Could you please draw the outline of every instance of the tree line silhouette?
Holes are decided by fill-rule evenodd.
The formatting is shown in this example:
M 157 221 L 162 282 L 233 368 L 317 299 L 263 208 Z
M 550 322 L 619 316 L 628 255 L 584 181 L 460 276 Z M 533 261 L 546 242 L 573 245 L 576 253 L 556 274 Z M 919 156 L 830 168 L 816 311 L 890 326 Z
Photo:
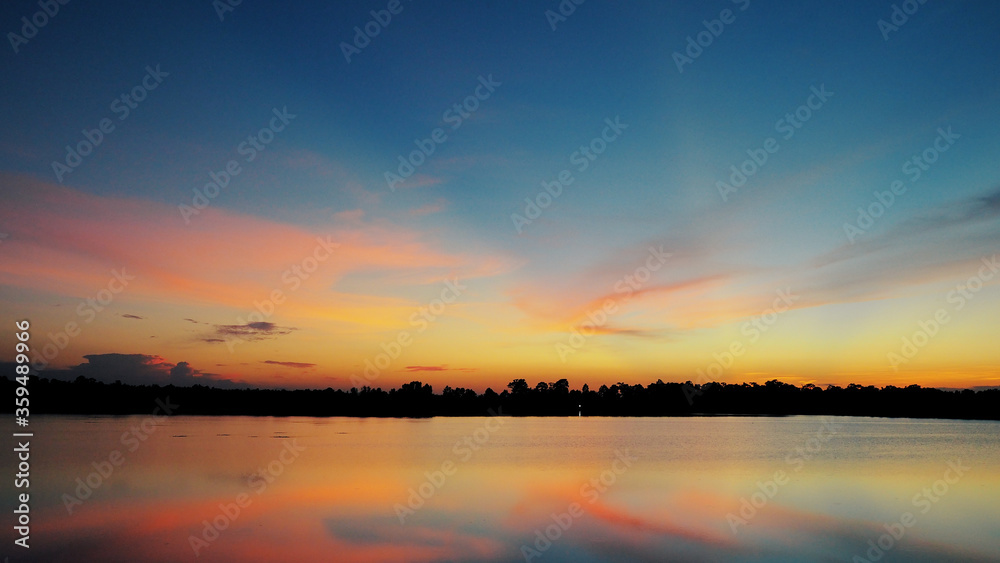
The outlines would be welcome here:
M 893 386 L 878 387 L 857 385 L 820 387 L 810 384 L 799 387 L 773 379 L 764 383 L 664 383 L 661 379 L 647 385 L 619 383 L 594 390 L 585 384 L 579 389 L 570 389 L 568 379 L 531 386 L 523 379 L 514 379 L 499 393 L 489 388 L 480 394 L 471 389 L 446 387 L 437 395 L 430 385 L 415 381 L 387 391 L 377 388 L 295 390 L 254 388 L 242 389 L 222 389 L 198 385 L 187 387 L 106 383 L 82 376 L 72 381 L 32 377 L 30 384 L 31 414 L 144 414 L 152 412 L 156 400 L 169 398 L 181 415 L 323 416 L 382 417 L 482 416 L 492 411 L 515 416 L 655 416 L 724 415 L 832 415 L 999 420 L 1000 389 L 950 391 L 913 385 L 902 388 Z M 4 376 L 2 386 L 4 395 L 13 397 L 15 382 Z M 12 402 L 6 404 L 4 412 L 13 412 Z

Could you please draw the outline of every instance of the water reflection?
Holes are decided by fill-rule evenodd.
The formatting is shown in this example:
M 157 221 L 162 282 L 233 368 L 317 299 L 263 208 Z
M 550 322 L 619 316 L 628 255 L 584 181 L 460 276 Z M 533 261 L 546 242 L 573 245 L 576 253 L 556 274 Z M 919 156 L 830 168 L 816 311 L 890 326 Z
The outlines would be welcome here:
M 832 424 L 817 417 L 649 419 L 442 419 L 420 420 L 177 417 L 164 422 L 132 451 L 122 443 L 122 434 L 143 417 L 49 418 L 39 421 L 33 446 L 31 558 L 15 552 L 16 560 L 61 561 L 648 561 L 849 561 L 885 553 L 882 561 L 1000 560 L 997 508 L 1000 504 L 1000 425 L 993 423 L 836 418 Z M 103 470 L 108 476 L 91 479 L 90 495 L 67 508 L 67 496 L 81 498 L 88 477 Z M 124 460 L 110 471 L 104 463 L 115 450 Z

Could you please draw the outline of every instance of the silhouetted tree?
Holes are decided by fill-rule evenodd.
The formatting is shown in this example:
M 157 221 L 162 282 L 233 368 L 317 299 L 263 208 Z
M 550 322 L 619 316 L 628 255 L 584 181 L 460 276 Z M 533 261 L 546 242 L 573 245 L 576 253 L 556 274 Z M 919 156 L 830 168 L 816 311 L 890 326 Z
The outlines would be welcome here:
M 515 379 L 508 384 L 507 387 L 510 391 L 511 394 L 518 395 L 527 394 L 529 390 L 529 387 L 527 383 L 524 379 Z
M 696 414 L 758 414 L 775 415 L 808 414 L 976 419 L 1000 420 L 1000 389 L 948 391 L 911 385 L 901 388 L 891 385 L 881 388 L 851 384 L 844 389 L 831 384 L 824 390 L 810 383 L 799 388 L 773 379 L 764 384 L 709 382 L 700 386 L 690 383 L 664 383 L 661 379 L 646 386 L 621 382 L 592 391 L 588 385 L 573 391 L 565 378 L 551 384 L 540 382 L 532 389 L 524 379 L 514 379 L 500 395 L 489 388 L 481 395 L 468 388 L 446 386 L 440 395 L 435 395 L 431 386 L 415 380 L 388 391 L 368 386 L 347 390 L 218 389 L 200 385 L 188 387 L 102 383 L 82 376 L 70 381 L 33 377 L 31 383 L 33 414 L 147 414 L 154 411 L 157 399 L 179 405 L 177 413 L 196 415 L 345 416 L 482 416 L 491 411 L 510 415 L 575 416 L 581 405 L 585 415 L 616 416 L 682 416 Z M 5 376 L 0 379 L 0 393 L 12 394 L 16 383 Z M 12 412 L 13 404 L 0 403 L 0 412 Z

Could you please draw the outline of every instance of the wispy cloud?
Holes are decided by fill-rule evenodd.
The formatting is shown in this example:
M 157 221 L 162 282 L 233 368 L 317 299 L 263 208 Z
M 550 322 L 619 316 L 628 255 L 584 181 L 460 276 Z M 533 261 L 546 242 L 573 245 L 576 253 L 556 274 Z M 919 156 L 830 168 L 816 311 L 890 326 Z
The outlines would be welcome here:
M 1000 185 L 990 191 L 983 194 L 957 201 L 938 207 L 897 224 L 882 233 L 867 233 L 853 244 L 846 243 L 816 259 L 815 265 L 822 266 L 858 258 L 887 249 L 894 249 L 911 245 L 914 237 L 930 237 L 941 231 L 986 223 L 1000 219 Z
M 478 370 L 475 368 L 449 368 L 447 363 L 442 365 L 422 366 L 418 365 L 408 366 L 405 367 L 405 371 L 410 372 L 431 372 L 454 371 L 469 372 Z
M 438 213 L 444 210 L 446 205 L 442 199 L 433 203 L 429 203 L 409 211 L 408 214 L 412 216 L 423 216 Z
M 425 174 L 416 173 L 406 179 L 401 183 L 395 185 L 395 188 L 416 188 L 432 186 L 440 184 L 446 180 L 443 177 L 433 176 Z
M 335 224 L 323 232 L 225 210 L 218 206 L 208 206 L 187 226 L 174 205 L 133 198 L 99 196 L 21 175 L 0 173 L 0 223 L 12 237 L 3 243 L 5 259 L 0 265 L 0 284 L 66 294 L 106 286 L 110 270 L 124 267 L 137 279 L 127 288 L 130 298 L 195 305 L 224 306 L 241 309 L 279 289 L 296 294 L 281 307 L 284 315 L 327 319 L 334 317 L 340 323 L 366 326 L 385 317 L 361 305 L 357 295 L 330 290 L 346 277 L 361 274 L 388 280 L 408 279 L 426 282 L 456 275 L 464 279 L 510 270 L 510 260 L 503 256 L 445 251 L 422 232 L 359 214 L 351 224 Z M 317 254 L 322 240 L 337 244 L 328 256 L 309 276 L 281 277 L 293 265 Z M 396 307 L 390 299 L 375 305 Z
M 300 369 L 306 369 L 311 368 L 317 365 L 313 363 L 306 363 L 285 361 L 265 360 L 261 362 L 261 363 L 293 368 Z
M 285 327 L 279 326 L 271 322 L 261 321 L 259 322 L 251 322 L 240 325 L 214 325 L 215 329 L 214 335 L 225 337 L 236 337 L 243 340 L 256 341 L 272 338 L 289 334 L 297 329 L 294 327 Z M 216 337 L 209 337 L 201 339 L 205 342 L 218 342 L 223 340 Z

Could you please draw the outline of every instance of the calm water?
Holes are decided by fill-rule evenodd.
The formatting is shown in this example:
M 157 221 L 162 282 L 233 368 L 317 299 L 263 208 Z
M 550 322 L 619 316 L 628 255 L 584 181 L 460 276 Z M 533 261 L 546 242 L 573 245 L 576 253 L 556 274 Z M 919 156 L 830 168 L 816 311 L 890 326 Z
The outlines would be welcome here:
M 14 561 L 652 561 L 858 561 L 880 556 L 882 561 L 1000 561 L 1000 423 L 803 417 L 783 418 L 477 418 L 414 420 L 211 417 L 175 417 L 155 424 L 140 417 L 54 417 L 33 419 L 30 551 L 12 547 L 11 529 L 5 525 L 5 552 Z M 12 481 L 4 479 L 4 498 L 13 499 Z

